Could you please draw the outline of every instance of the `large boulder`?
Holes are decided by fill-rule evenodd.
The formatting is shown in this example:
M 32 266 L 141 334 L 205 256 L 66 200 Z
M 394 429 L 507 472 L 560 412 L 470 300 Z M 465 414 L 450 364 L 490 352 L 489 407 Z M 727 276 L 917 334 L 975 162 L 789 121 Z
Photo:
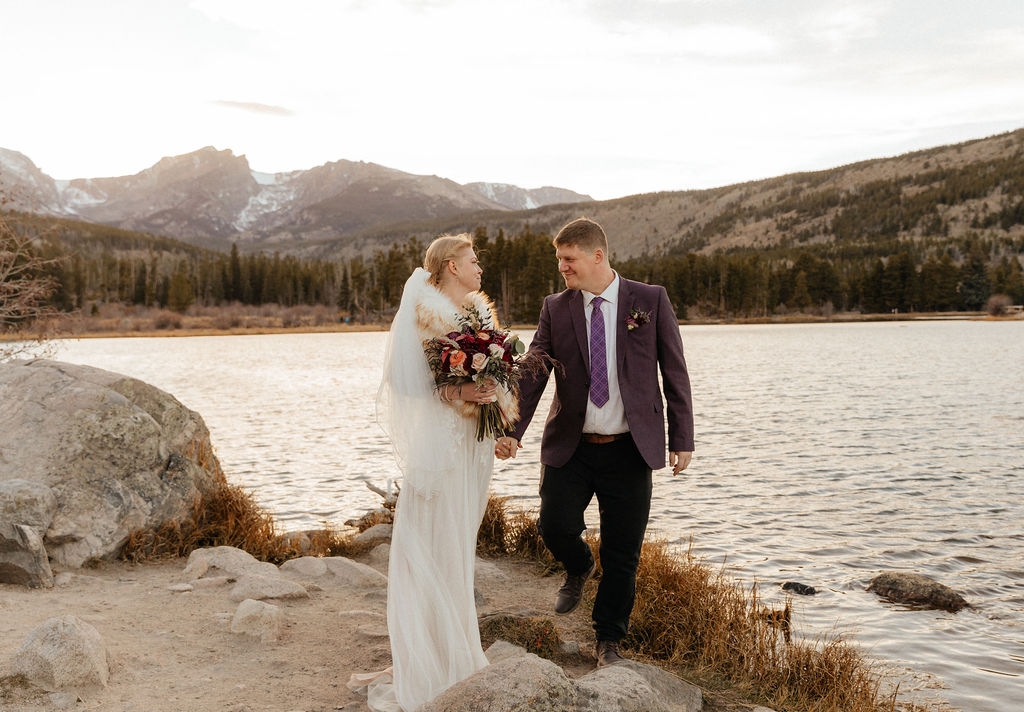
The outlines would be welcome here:
M 579 709 L 595 712 L 614 710 L 621 712 L 696 712 L 702 709 L 702 694 L 700 689 L 657 667 L 632 661 L 599 668 L 577 680 L 581 703 Z
M 22 492 L 27 481 L 38 495 L 33 505 L 15 506 L 11 512 L 5 498 L 1 517 L 10 522 L 42 527 L 45 547 L 52 561 L 74 568 L 93 558 L 110 558 L 118 553 L 132 530 L 155 528 L 167 522 L 185 520 L 196 496 L 215 486 L 219 469 L 203 419 L 167 393 L 138 380 L 105 370 L 48 360 L 34 360 L 0 363 L 0 484 L 15 481 Z M 51 491 L 56 508 L 52 511 L 44 487 Z
M 73 689 L 97 685 L 106 686 L 109 674 L 107 651 L 99 633 L 94 627 L 74 616 L 65 616 L 58 618 L 51 618 L 32 630 L 23 642 L 16 654 L 13 663 L 14 672 L 23 675 L 36 685 L 49 690 Z
M 632 661 L 597 669 L 576 680 L 570 680 L 556 664 L 503 641 L 497 641 L 486 652 L 490 665 L 446 690 L 422 707 L 420 712 L 474 712 L 479 709 L 494 712 L 528 709 L 543 712 L 698 712 L 702 709 L 702 694 L 700 689 L 683 681 L 660 668 Z
M 952 589 L 924 575 L 904 572 L 886 572 L 875 577 L 870 583 L 867 590 L 875 593 L 891 601 L 924 608 L 935 608 L 955 612 L 970 605 L 961 595 Z
M 419 712 L 467 712 L 486 709 L 490 712 L 510 712 L 529 709 L 534 712 L 567 712 L 577 710 L 578 694 L 575 683 L 569 679 L 558 665 L 532 654 L 508 657 L 489 665 L 473 675 L 455 684 L 421 707 Z

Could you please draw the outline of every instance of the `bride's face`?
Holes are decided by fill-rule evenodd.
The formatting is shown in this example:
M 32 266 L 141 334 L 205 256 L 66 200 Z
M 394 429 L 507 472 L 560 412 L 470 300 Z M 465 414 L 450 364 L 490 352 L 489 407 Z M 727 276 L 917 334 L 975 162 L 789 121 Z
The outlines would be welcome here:
M 461 251 L 456 259 L 452 261 L 455 272 L 454 277 L 460 284 L 471 291 L 478 291 L 481 287 L 481 281 L 482 269 L 479 264 L 475 251 L 471 247 L 467 247 Z

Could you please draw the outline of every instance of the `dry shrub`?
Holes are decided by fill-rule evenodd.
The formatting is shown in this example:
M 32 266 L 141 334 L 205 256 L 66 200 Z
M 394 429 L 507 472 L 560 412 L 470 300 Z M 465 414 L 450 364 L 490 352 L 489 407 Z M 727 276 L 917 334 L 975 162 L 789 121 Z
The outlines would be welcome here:
M 481 640 L 485 647 L 496 640 L 503 640 L 524 648 L 529 652 L 548 659 L 553 659 L 560 654 L 560 640 L 554 623 L 548 618 L 525 617 L 505 614 L 495 614 L 483 618 L 480 623 Z
M 189 444 L 184 455 L 214 476 L 214 486 L 196 498 L 186 519 L 179 522 L 168 522 L 155 529 L 136 530 L 130 534 L 120 557 L 135 562 L 153 559 L 187 556 L 192 550 L 205 547 L 230 546 L 243 549 L 258 559 L 278 564 L 288 559 L 304 555 L 319 556 L 351 556 L 365 551 L 369 546 L 351 541 L 353 536 L 330 527 L 307 533 L 309 548 L 302 547 L 300 537 L 279 533 L 272 516 L 261 508 L 250 493 L 239 486 L 228 483 L 207 439 L 196 439 Z
M 156 315 L 153 320 L 153 328 L 158 330 L 175 329 L 180 329 L 182 326 L 182 319 L 179 315 L 169 311 L 163 310 Z
M 540 563 L 547 572 L 555 570 L 560 566 L 543 543 L 538 527 L 537 515 L 512 508 L 508 504 L 509 497 L 492 496 L 489 498 L 477 539 L 477 551 L 482 554 L 494 557 L 499 556 L 511 556 L 528 559 Z

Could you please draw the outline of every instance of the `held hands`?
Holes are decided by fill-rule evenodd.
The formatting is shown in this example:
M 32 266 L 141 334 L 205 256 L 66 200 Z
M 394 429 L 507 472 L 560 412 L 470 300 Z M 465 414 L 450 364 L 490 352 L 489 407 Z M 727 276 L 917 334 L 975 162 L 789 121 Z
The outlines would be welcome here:
M 673 469 L 672 475 L 674 476 L 678 475 L 681 471 L 685 470 L 690 463 L 692 458 L 692 452 L 683 452 L 671 451 L 669 454 L 669 464 Z
M 489 380 L 482 385 L 472 381 L 458 386 L 454 385 L 442 386 L 439 391 L 441 399 L 448 402 L 455 400 L 484 404 L 496 402 L 496 384 L 493 380 Z
M 517 452 L 522 446 L 520 442 L 514 438 L 509 436 L 503 436 L 496 441 L 495 448 L 495 456 L 501 460 L 505 460 L 516 457 Z

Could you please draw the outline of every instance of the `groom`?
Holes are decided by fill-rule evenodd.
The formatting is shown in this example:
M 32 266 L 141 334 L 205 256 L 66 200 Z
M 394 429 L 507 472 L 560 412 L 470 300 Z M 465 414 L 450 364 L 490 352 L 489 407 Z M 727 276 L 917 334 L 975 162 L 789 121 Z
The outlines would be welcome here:
M 580 534 L 585 530 L 584 511 L 596 494 L 600 513 L 600 558 L 603 570 L 592 614 L 598 666 L 620 662 L 619 641 L 625 636 L 634 600 L 635 577 L 649 514 L 652 489 L 652 470 L 665 467 L 665 435 L 664 406 L 657 375 L 660 367 L 667 404 L 669 462 L 675 476 L 688 466 L 694 449 L 691 392 L 677 320 L 664 288 L 623 279 L 609 265 L 607 238 L 600 224 L 582 217 L 565 224 L 553 241 L 566 290 L 545 299 L 531 348 L 561 363 L 555 374 L 556 392 L 542 436 L 539 528 L 546 546 L 565 567 L 567 577 L 556 598 L 555 613 L 568 614 L 580 604 L 584 583 L 595 571 L 595 558 Z M 547 374 L 521 380 L 519 424 L 496 443 L 495 454 L 502 459 L 514 457 L 547 382 Z

